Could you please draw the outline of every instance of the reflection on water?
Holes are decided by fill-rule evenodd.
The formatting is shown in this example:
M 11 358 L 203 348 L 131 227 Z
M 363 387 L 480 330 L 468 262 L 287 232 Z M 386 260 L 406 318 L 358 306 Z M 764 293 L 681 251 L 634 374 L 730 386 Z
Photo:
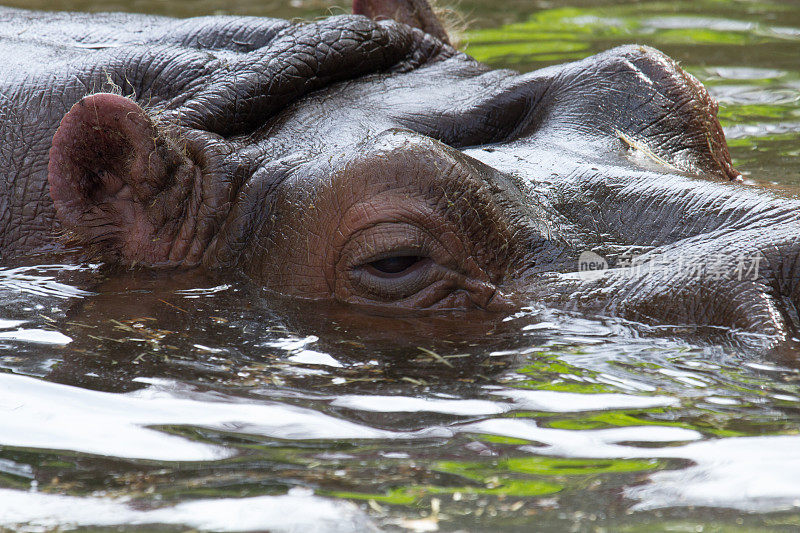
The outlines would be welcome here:
M 615 530 L 634 531 L 777 527 L 790 530 L 800 525 L 800 374 L 794 353 L 768 355 L 695 332 L 641 330 L 617 320 L 592 320 L 535 306 L 506 317 L 369 317 L 345 308 L 274 300 L 243 284 L 186 274 L 171 277 L 145 272 L 106 274 L 96 265 L 72 267 L 56 264 L 0 270 L 0 528 L 52 529 L 61 527 L 188 528 L 212 531 L 426 531 Z M 720 114 L 738 164 L 752 177 L 791 186 L 800 184 L 800 4 L 787 2 L 547 2 L 547 6 L 507 0 L 508 11 L 464 1 L 478 28 L 465 34 L 469 52 L 492 64 L 528 70 L 635 41 L 665 50 L 706 83 L 721 103 Z M 58 3 L 29 1 L 24 5 L 150 11 L 181 16 L 222 10 L 286 16 L 322 15 L 331 3 L 304 0 L 290 3 L 241 2 L 235 8 L 217 1 L 104 3 L 78 0 Z
M 647 335 L 616 320 L 591 320 L 537 307 L 503 318 L 463 320 L 367 317 L 347 310 L 267 300 L 247 286 L 184 275 L 169 279 L 143 272 L 104 277 L 94 265 L 55 276 L 16 270 L 22 280 L 59 284 L 68 301 L 32 290 L 15 299 L 24 288 L 5 286 L 3 331 L 41 330 L 42 338 L 6 338 L 0 344 L 0 490 L 0 526 L 92 526 L 169 524 L 206 530 L 288 529 L 295 522 L 305 531 L 426 530 L 513 530 L 533 520 L 543 529 L 605 525 L 725 523 L 793 523 L 795 502 L 800 499 L 800 437 L 796 437 L 800 371 L 742 350 Z M 286 505 L 296 506 L 296 515 L 278 512 Z M 687 514 L 686 506 L 707 506 Z M 379 331 L 398 331 L 394 339 Z

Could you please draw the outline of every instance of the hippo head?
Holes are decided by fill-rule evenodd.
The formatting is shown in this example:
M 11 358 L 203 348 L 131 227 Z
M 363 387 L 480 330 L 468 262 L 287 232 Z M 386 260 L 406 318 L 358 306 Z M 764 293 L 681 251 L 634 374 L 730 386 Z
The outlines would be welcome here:
M 653 322 L 704 324 L 786 336 L 796 327 L 798 203 L 738 184 L 712 100 L 700 83 L 657 50 L 637 46 L 623 47 L 577 62 L 525 74 L 488 68 L 449 46 L 409 17 L 401 22 L 343 15 L 315 23 L 295 25 L 247 19 L 215 27 L 204 22 L 182 37 L 173 37 L 172 56 L 138 64 L 130 98 L 111 93 L 90 93 L 65 114 L 53 140 L 49 163 L 50 192 L 61 224 L 73 241 L 108 261 L 162 268 L 201 268 L 215 272 L 241 272 L 270 291 L 312 299 L 331 299 L 362 306 L 424 310 L 480 308 L 491 311 L 534 300 Z M 588 275 L 579 268 L 587 253 L 608 269 Z M 361 12 L 381 19 L 381 3 L 359 2 Z M 627 256 L 635 256 L 637 268 L 625 268 Z

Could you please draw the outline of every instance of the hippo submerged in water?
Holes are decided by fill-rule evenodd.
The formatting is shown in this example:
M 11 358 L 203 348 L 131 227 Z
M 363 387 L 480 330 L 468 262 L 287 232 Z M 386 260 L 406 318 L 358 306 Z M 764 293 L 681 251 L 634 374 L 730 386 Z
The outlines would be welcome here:
M 699 82 L 658 51 L 642 46 L 621 47 L 577 62 L 525 74 L 489 68 L 452 48 L 424 0 L 357 0 L 354 14 L 306 24 L 259 18 L 213 17 L 182 20 L 136 15 L 45 14 L 1 8 L 0 127 L 0 255 L 5 261 L 71 247 L 115 265 L 241 273 L 266 289 L 288 295 L 394 309 L 505 309 L 520 302 L 538 301 L 653 323 L 720 326 L 789 339 L 799 326 L 795 306 L 800 300 L 800 202 L 738 183 L 712 100 Z

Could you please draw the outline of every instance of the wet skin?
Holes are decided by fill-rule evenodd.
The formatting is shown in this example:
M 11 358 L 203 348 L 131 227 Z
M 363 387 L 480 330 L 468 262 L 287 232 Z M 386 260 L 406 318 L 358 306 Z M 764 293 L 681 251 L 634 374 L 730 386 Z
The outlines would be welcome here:
M 389 8 L 399 2 L 356 2 L 356 10 L 374 17 L 342 16 L 307 24 L 257 18 L 217 17 L 181 20 L 131 15 L 46 14 L 0 9 L 0 46 L 6 61 L 0 72 L 3 144 L 0 153 L 0 253 L 5 260 L 72 247 L 112 264 L 245 275 L 268 290 L 307 299 L 332 300 L 385 310 L 432 311 L 459 309 L 504 310 L 531 300 L 650 323 L 693 324 L 734 328 L 780 340 L 791 337 L 798 327 L 800 222 L 797 200 L 738 184 L 712 100 L 700 84 L 659 51 L 636 46 L 618 48 L 587 59 L 526 74 L 488 68 L 413 25 L 438 33 L 417 11 Z M 590 249 L 616 264 L 623 253 L 634 251 L 643 267 L 610 270 L 593 277 L 577 275 L 579 255 Z

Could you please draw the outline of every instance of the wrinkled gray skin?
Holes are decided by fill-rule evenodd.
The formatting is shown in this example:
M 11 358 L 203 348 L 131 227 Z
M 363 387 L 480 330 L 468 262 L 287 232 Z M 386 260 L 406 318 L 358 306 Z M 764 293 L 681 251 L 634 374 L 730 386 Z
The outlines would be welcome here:
M 0 254 L 6 259 L 72 246 L 114 264 L 243 273 L 269 290 L 305 298 L 320 298 L 391 309 L 505 309 L 531 300 L 656 324 L 695 324 L 736 328 L 780 340 L 793 335 L 797 326 L 799 202 L 737 183 L 713 105 L 702 86 L 655 49 L 632 46 L 527 74 L 490 69 L 418 29 L 389 20 L 375 22 L 363 16 L 342 16 L 307 24 L 255 18 L 217 17 L 180 20 L 134 15 L 43 14 L 0 9 L 0 133 Z M 576 275 L 579 253 L 590 249 L 614 261 L 627 249 L 642 255 L 643 269 L 612 269 L 592 279 Z M 759 258 L 758 271 L 736 275 L 741 258 Z M 687 268 L 687 263 L 708 265 L 707 270 Z

